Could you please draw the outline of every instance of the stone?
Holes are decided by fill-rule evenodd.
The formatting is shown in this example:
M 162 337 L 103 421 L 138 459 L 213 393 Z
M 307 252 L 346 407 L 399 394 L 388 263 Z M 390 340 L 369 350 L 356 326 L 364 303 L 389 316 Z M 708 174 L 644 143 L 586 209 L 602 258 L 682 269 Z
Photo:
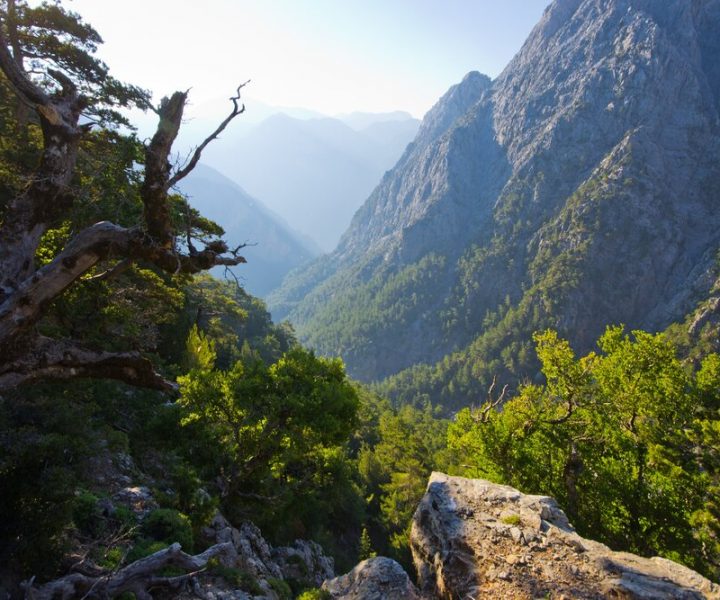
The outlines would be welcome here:
M 131 510 L 137 517 L 142 518 L 148 514 L 159 506 L 155 500 L 150 489 L 144 486 L 132 486 L 130 487 L 125 487 L 116 492 L 112 497 L 112 501 L 117 505 L 122 505 Z
M 303 583 L 310 587 L 320 587 L 325 580 L 334 578 L 334 560 L 330 557 L 325 556 L 322 547 L 314 541 L 296 540 L 290 547 L 279 547 L 272 550 L 272 556 L 274 561 L 279 567 L 284 579 L 292 579 Z
M 349 573 L 324 582 L 322 588 L 330 593 L 333 599 L 354 600 L 420 600 L 420 596 L 402 567 L 394 560 L 383 557 L 376 557 L 361 562 Z
M 632 554 L 612 551 L 606 546 L 578 535 L 554 499 L 544 496 L 525 495 L 513 488 L 482 480 L 476 480 L 433 473 L 424 496 L 413 518 L 410 539 L 413 558 L 418 574 L 419 591 L 426 597 L 448 599 L 471 597 L 482 598 L 533 598 L 546 596 L 585 599 L 612 597 L 655 600 L 686 599 L 720 599 L 720 586 L 683 566 L 662 558 L 643 558 Z M 540 533 L 544 546 L 536 543 L 527 545 L 521 535 L 506 535 L 494 542 L 494 536 L 502 515 L 519 514 L 524 525 L 533 515 L 545 523 L 545 531 Z

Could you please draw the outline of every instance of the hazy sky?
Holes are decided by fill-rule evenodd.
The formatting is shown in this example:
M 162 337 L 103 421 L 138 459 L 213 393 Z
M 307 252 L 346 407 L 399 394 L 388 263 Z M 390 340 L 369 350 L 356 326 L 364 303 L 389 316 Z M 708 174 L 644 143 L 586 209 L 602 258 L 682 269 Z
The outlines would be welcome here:
M 192 88 L 191 99 L 197 110 L 213 98 L 226 98 L 240 81 L 252 79 L 247 96 L 271 105 L 304 107 L 328 114 L 358 111 L 405 110 L 420 118 L 447 89 L 472 69 L 495 77 L 515 54 L 550 0 L 66 0 L 65 5 L 84 16 L 106 40 L 100 54 L 117 77 L 153 90 L 158 97 L 179 89 Z

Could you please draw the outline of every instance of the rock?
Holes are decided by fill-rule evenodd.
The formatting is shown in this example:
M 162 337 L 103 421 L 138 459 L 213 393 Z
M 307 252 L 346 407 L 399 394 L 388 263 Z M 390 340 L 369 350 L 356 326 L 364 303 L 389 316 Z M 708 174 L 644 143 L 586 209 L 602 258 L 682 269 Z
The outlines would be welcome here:
M 512 488 L 481 480 L 474 480 L 432 473 L 426 493 L 414 515 L 410 538 L 412 554 L 418 573 L 418 584 L 423 595 L 445 599 L 458 598 L 534 598 L 550 596 L 583 599 L 614 597 L 632 599 L 720 599 L 720 587 L 690 569 L 663 558 L 643 558 L 631 554 L 611 551 L 607 546 L 578 536 L 555 500 L 549 497 L 526 495 Z M 529 546 L 522 539 L 527 535 L 535 535 L 538 541 Z M 503 524 L 503 515 L 511 524 Z M 538 518 L 543 527 L 537 528 Z
M 232 542 L 237 552 L 238 556 L 236 563 L 228 566 L 238 568 L 259 579 L 265 579 L 269 577 L 283 580 L 283 575 L 280 568 L 273 558 L 271 546 L 263 537 L 258 527 L 249 522 L 242 523 L 239 528 L 233 527 L 222 514 L 217 513 L 209 525 L 203 529 L 202 534 L 210 543 Z
M 154 498 L 150 489 L 144 486 L 135 486 L 133 487 L 126 487 L 121 489 L 112 496 L 112 499 L 115 504 L 122 505 L 130 509 L 136 516 L 141 518 L 145 516 L 150 512 L 159 507 Z
M 264 598 L 277 598 L 276 593 L 269 582 L 270 579 L 287 580 L 295 580 L 303 587 L 318 587 L 327 579 L 334 577 L 334 560 L 325 555 L 321 546 L 313 541 L 296 540 L 291 546 L 274 548 L 264 539 L 258 527 L 249 522 L 244 522 L 236 529 L 222 514 L 217 513 L 209 525 L 202 529 L 202 536 L 207 544 L 231 542 L 237 552 L 237 558 L 225 566 L 238 569 L 254 577 L 262 590 Z
M 296 540 L 291 547 L 279 547 L 272 550 L 272 558 L 279 567 L 284 579 L 292 579 L 305 583 L 310 587 L 320 587 L 325 580 L 331 579 L 335 576 L 333 559 L 324 555 L 322 547 L 314 541 Z
M 396 561 L 383 557 L 377 557 L 363 561 L 347 574 L 325 582 L 321 588 L 330 593 L 333 599 L 356 600 L 419 600 L 420 596 L 403 569 Z

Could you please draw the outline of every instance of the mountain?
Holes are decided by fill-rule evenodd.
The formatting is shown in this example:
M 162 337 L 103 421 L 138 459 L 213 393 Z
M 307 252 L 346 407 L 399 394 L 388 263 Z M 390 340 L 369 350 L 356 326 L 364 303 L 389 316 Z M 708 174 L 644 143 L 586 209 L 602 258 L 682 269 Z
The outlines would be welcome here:
M 580 352 L 586 352 L 609 322 L 656 331 L 683 317 L 711 289 L 720 235 L 720 0 L 555 0 L 519 52 L 496 81 L 474 72 L 447 92 L 425 118 L 414 141 L 357 212 L 334 252 L 291 274 L 269 300 L 275 317 L 289 316 L 302 339 L 322 353 L 342 355 L 352 375 L 366 381 L 385 379 L 382 389 L 396 399 L 411 401 L 428 398 L 454 407 L 481 399 L 494 374 L 510 382 L 536 375 L 537 366 L 532 349 L 531 332 L 553 326 Z
M 248 263 L 233 269 L 247 291 L 261 297 L 278 286 L 288 271 L 307 262 L 319 254 L 318 249 L 302 238 L 260 202 L 249 195 L 238 185 L 207 165 L 199 164 L 180 185 L 181 192 L 189 196 L 191 205 L 199 210 L 202 215 L 216 222 L 225 229 L 227 239 L 231 246 L 249 243 L 242 253 Z M 215 275 L 224 276 L 222 270 Z
M 404 111 L 396 111 L 381 113 L 372 113 L 356 111 L 351 113 L 334 115 L 336 119 L 341 121 L 350 127 L 358 131 L 361 131 L 375 124 L 392 122 L 393 123 L 414 123 L 419 124 L 417 120 L 410 114 Z
M 330 118 L 295 118 L 278 112 L 242 135 L 228 138 L 214 148 L 210 146 L 204 156 L 208 163 L 242 185 L 252 195 L 261 199 L 295 228 L 312 239 L 325 251 L 331 251 L 354 214 L 385 171 L 393 165 L 417 131 L 419 122 L 405 113 L 372 115 L 364 113 L 347 116 L 360 130 L 355 129 L 341 120 Z

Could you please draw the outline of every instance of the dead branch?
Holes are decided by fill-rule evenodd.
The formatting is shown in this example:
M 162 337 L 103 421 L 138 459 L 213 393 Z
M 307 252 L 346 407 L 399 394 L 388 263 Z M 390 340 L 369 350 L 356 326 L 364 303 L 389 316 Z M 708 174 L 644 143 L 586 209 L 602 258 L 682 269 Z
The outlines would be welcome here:
M 204 569 L 211 558 L 221 557 L 231 565 L 237 558 L 237 553 L 231 542 L 225 542 L 213 546 L 198 555 L 192 556 L 182 552 L 180 544 L 176 543 L 147 557 L 134 562 L 116 572 L 111 572 L 96 577 L 73 573 L 38 587 L 34 587 L 34 578 L 23 583 L 26 600 L 68 600 L 82 598 L 114 598 L 126 592 L 133 593 L 138 600 L 153 600 L 148 590 L 158 587 L 164 587 L 177 590 Z M 178 567 L 190 572 L 176 577 L 160 577 L 155 574 L 168 567 Z
M 64 380 L 76 378 L 98 378 L 118 380 L 135 386 L 164 391 L 177 391 L 177 385 L 158 374 L 152 363 L 138 352 L 111 352 L 88 349 L 68 340 L 55 340 L 41 336 L 37 336 L 30 347 L 17 359 L 0 365 L 0 391 L 8 390 L 22 384 L 43 380 Z
M 497 376 L 495 375 L 488 389 L 487 398 L 483 404 L 477 409 L 473 411 L 472 415 L 474 420 L 478 423 L 487 423 L 489 416 L 491 410 L 495 409 L 502 404 L 509 386 L 505 384 L 500 394 L 497 398 L 493 398 L 493 394 L 495 389 Z
M 191 159 L 187 165 L 176 172 L 174 176 L 169 179 L 168 188 L 172 187 L 189 174 L 196 166 L 201 157 L 202 152 L 209 143 L 218 137 L 231 121 L 237 116 L 245 111 L 245 105 L 239 103 L 241 96 L 241 89 L 251 82 L 249 80 L 237 86 L 236 95 L 230 98 L 233 104 L 233 108 L 229 115 L 223 120 L 213 133 L 212 133 L 196 148 Z
M 127 271 L 134 263 L 133 259 L 128 258 L 121 261 L 109 269 L 99 274 L 89 277 L 83 279 L 84 282 L 97 281 L 103 281 L 112 279 Z

